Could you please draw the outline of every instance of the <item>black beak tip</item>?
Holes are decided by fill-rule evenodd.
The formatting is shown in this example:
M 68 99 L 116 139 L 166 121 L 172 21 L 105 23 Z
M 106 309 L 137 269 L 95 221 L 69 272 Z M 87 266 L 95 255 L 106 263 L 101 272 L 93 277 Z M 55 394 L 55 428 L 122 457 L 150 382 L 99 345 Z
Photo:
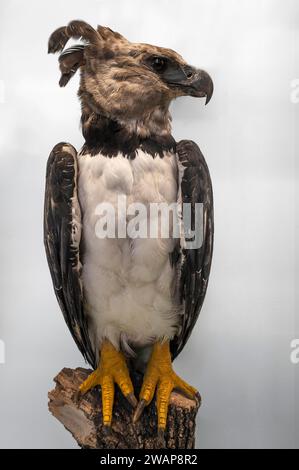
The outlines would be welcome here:
M 209 81 L 206 94 L 206 100 L 205 105 L 207 105 L 210 101 L 212 97 L 214 89 L 214 87 L 212 79 L 209 76 Z
M 206 97 L 205 105 L 207 105 L 210 101 L 212 97 L 212 94 L 207 94 Z

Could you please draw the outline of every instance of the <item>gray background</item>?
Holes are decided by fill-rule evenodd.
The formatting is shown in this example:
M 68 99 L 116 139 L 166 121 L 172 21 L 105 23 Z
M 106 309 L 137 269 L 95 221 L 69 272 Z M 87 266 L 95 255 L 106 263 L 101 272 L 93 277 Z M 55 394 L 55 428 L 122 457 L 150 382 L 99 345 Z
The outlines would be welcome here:
M 201 317 L 187 346 L 175 364 L 176 371 L 201 391 L 203 397 L 197 446 L 201 448 L 256 448 L 299 447 L 298 422 L 298 385 L 299 367 L 290 363 L 290 341 L 299 336 L 295 280 L 298 269 L 298 259 L 295 255 L 296 223 L 295 211 L 298 165 L 295 161 L 295 129 L 299 106 L 290 101 L 291 81 L 299 77 L 298 50 L 299 3 L 291 0 L 146 0 L 98 0 L 80 1 L 0 0 L 0 79 L 5 88 L 4 102 L 0 103 L 0 165 L 1 237 L 0 249 L 1 303 L 0 336 L 6 343 L 6 363 L 0 366 L 0 448 L 76 448 L 71 436 L 47 412 L 47 392 L 53 385 L 52 379 L 63 366 L 77 367 L 85 365 L 66 328 L 53 293 L 42 244 L 42 217 L 45 165 L 50 150 L 58 141 L 67 140 L 78 148 L 83 143 L 79 127 L 80 108 L 76 95 L 78 76 L 64 90 L 58 87 L 59 76 L 57 58 L 46 54 L 47 39 L 52 31 L 72 19 L 83 19 L 93 25 L 102 24 L 118 30 L 132 41 L 152 43 L 176 49 L 190 63 L 208 70 L 214 79 L 215 93 L 211 103 L 205 108 L 202 100 L 187 98 L 179 100 L 172 106 L 174 137 L 196 140 L 208 161 L 214 185 L 216 229 L 214 261 L 208 293 Z

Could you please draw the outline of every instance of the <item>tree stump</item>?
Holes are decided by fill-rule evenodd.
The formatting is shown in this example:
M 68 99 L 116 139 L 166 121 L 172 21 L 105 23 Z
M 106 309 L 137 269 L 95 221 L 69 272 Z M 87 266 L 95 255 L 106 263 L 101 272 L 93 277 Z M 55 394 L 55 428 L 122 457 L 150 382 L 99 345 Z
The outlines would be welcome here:
M 49 410 L 64 426 L 73 436 L 81 448 L 94 449 L 193 449 L 195 444 L 195 423 L 196 415 L 200 405 L 200 399 L 196 401 L 187 398 L 175 390 L 171 395 L 168 418 L 168 423 L 163 442 L 157 437 L 157 418 L 154 400 L 144 411 L 140 419 L 135 425 L 132 421 L 133 409 L 116 386 L 112 426 L 108 434 L 102 425 L 101 392 L 100 387 L 96 387 L 83 396 L 78 395 L 79 386 L 92 371 L 81 368 L 74 369 L 65 368 L 54 379 L 56 385 L 55 389 L 49 392 Z M 132 371 L 131 377 L 137 397 L 142 383 L 142 375 Z

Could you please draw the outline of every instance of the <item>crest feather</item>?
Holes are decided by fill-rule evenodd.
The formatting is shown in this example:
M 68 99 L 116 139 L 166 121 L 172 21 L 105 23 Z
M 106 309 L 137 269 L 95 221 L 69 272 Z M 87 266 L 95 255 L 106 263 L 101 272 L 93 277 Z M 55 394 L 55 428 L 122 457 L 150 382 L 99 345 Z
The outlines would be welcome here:
M 54 31 L 51 35 L 49 39 L 48 46 L 48 53 L 55 53 L 63 50 L 66 44 L 70 38 L 79 39 L 86 41 L 91 44 L 97 45 L 101 43 L 101 38 L 97 31 L 84 21 L 78 20 L 73 20 L 66 26 L 61 27 Z

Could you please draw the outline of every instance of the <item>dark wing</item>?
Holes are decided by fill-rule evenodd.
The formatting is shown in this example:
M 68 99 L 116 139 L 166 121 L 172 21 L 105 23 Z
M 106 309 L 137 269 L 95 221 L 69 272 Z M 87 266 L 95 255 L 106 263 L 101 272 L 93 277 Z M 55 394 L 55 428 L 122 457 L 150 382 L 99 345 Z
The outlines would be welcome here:
M 54 147 L 49 157 L 47 165 L 44 214 L 44 242 L 50 271 L 56 296 L 68 327 L 80 351 L 88 362 L 95 368 L 95 357 L 88 334 L 88 328 L 83 308 L 83 293 L 80 275 L 81 271 L 80 256 L 81 224 L 81 213 L 77 195 L 77 153 L 74 147 L 65 143 L 60 143 Z
M 202 213 L 200 219 L 201 224 L 202 244 L 197 248 L 191 249 L 186 248 L 186 234 L 182 233 L 180 245 L 177 250 L 173 254 L 172 261 L 176 264 L 178 276 L 177 285 L 179 300 L 183 307 L 183 311 L 181 327 L 177 335 L 171 342 L 171 349 L 173 359 L 181 352 L 187 341 L 193 329 L 201 309 L 207 289 L 212 258 L 214 225 L 213 218 L 213 200 L 212 185 L 208 168 L 204 158 L 199 148 L 194 142 L 185 140 L 177 143 L 177 150 L 180 180 L 179 199 L 184 203 L 191 203 L 192 223 L 194 223 L 195 203 L 201 203 Z M 192 224 L 192 230 L 195 228 Z

